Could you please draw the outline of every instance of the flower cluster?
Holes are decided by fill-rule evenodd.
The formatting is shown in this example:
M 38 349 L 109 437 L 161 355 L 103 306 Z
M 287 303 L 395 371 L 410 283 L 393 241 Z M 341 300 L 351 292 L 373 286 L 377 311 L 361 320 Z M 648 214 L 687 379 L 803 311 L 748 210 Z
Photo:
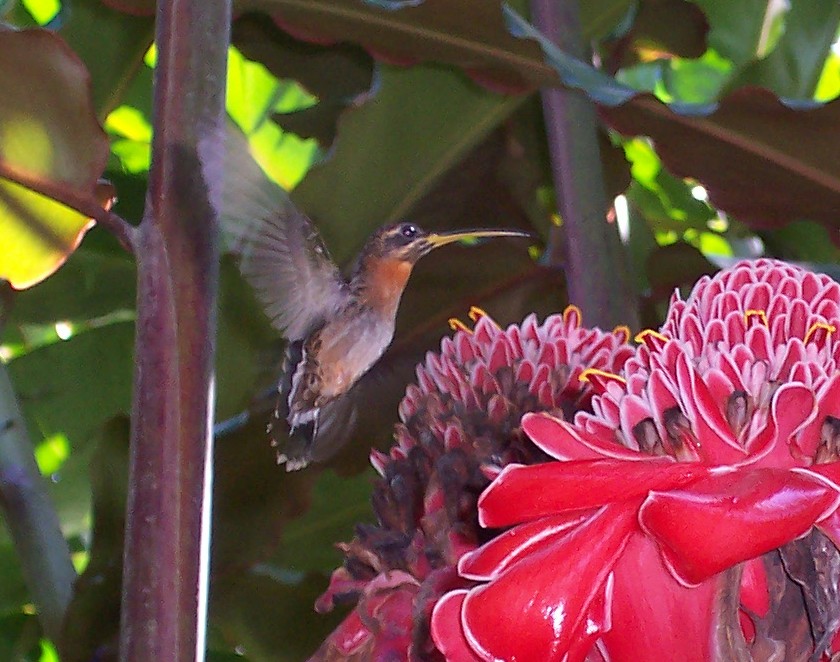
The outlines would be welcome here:
M 544 412 L 561 421 L 578 412 L 589 410 L 595 388 L 579 377 L 590 369 L 608 373 L 619 371 L 635 350 L 628 344 L 629 331 L 623 327 L 609 333 L 580 326 L 580 312 L 571 306 L 561 315 L 553 315 L 538 325 L 535 315 L 504 330 L 477 308 L 470 312 L 476 327 L 471 331 L 458 322 L 455 337 L 443 339 L 440 354 L 429 353 L 417 372 L 417 385 L 410 386 L 400 406 L 400 422 L 395 431 L 396 444 L 387 455 L 375 451 L 370 459 L 381 477 L 374 486 L 373 503 L 378 525 L 360 525 L 352 542 L 342 545 L 345 564 L 333 573 L 330 585 L 315 607 L 322 612 L 340 603 L 353 603 L 356 607 L 313 656 L 313 660 L 385 660 L 442 658 L 429 636 L 430 613 L 440 597 L 452 590 L 470 587 L 475 583 L 458 575 L 457 561 L 493 536 L 478 523 L 477 500 L 492 476 L 509 463 L 527 464 L 550 459 L 526 438 L 519 423 L 524 412 Z
M 489 528 L 513 527 L 460 557 L 459 576 L 476 584 L 452 589 L 435 605 L 431 631 L 438 648 L 451 660 L 659 660 L 664 653 L 679 660 L 760 659 L 759 650 L 778 650 L 816 660 L 837 650 L 834 640 L 840 624 L 836 581 L 828 571 L 840 567 L 840 486 L 840 333 L 840 286 L 832 280 L 780 262 L 763 260 L 742 263 L 698 283 L 685 301 L 675 296 L 662 329 L 639 334 L 636 354 L 617 371 L 595 369 L 582 373 L 596 393 L 589 411 L 581 411 L 571 420 L 546 414 L 526 414 L 521 427 L 540 450 L 555 460 L 531 466 L 508 464 L 478 499 L 478 522 Z M 810 633 L 805 644 L 773 641 L 762 618 L 772 611 L 777 594 L 769 589 L 766 554 L 776 550 L 803 591 Z M 809 585 L 790 567 L 810 563 Z

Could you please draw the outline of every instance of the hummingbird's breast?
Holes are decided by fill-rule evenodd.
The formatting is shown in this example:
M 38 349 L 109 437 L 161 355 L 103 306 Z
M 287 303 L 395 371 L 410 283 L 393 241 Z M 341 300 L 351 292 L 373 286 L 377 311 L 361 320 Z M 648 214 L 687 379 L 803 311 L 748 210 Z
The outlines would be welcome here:
M 320 396 L 326 400 L 340 396 L 350 389 L 379 359 L 393 339 L 395 325 L 393 318 L 383 318 L 375 311 L 368 308 L 343 315 L 324 326 L 317 335 L 318 348 L 315 352 L 320 374 Z

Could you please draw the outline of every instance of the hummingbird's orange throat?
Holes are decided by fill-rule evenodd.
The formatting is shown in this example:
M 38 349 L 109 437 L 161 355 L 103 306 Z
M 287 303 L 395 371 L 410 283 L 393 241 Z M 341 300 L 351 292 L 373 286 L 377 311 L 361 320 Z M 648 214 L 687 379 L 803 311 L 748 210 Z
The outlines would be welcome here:
M 369 306 L 377 310 L 390 314 L 395 313 L 413 267 L 412 263 L 404 259 L 386 257 L 369 260 L 366 266 L 365 286 L 362 293 L 363 300 Z

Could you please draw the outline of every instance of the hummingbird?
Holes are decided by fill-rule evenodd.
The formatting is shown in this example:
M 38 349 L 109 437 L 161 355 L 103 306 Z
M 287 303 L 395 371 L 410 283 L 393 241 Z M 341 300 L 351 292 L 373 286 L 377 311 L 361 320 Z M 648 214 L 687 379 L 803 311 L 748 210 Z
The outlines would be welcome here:
M 268 429 L 277 452 L 277 462 L 290 471 L 301 469 L 314 460 L 325 460 L 339 448 L 353 422 L 354 407 L 348 394 L 362 376 L 373 367 L 393 340 L 399 303 L 415 264 L 431 251 L 454 242 L 499 237 L 533 237 L 530 233 L 517 230 L 477 229 L 430 233 L 410 221 L 381 226 L 367 239 L 347 278 L 332 259 L 318 231 L 311 221 L 287 199 L 263 211 L 258 220 L 251 219 L 250 228 L 240 235 L 237 247 L 240 273 L 253 289 L 272 325 L 284 335 L 287 345 L 277 389 L 277 402 Z

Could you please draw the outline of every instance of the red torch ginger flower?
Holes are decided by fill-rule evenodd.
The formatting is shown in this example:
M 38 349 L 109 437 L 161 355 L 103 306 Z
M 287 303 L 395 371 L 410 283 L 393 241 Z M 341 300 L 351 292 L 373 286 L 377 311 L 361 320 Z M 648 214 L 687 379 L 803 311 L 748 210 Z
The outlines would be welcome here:
M 548 458 L 522 434 L 520 423 L 523 413 L 543 411 L 561 419 L 590 406 L 592 386 L 578 378 L 587 369 L 617 372 L 634 351 L 627 343 L 629 331 L 623 327 L 610 333 L 580 326 L 580 312 L 571 306 L 561 315 L 550 316 L 541 326 L 532 314 L 521 324 L 503 329 L 477 308 L 470 312 L 476 323 L 473 332 L 458 322 L 455 337 L 443 339 L 440 354 L 429 353 L 417 372 L 417 384 L 409 386 L 400 407 L 400 420 L 395 433 L 397 442 L 388 455 L 374 451 L 371 460 L 381 477 L 374 486 L 373 505 L 379 524 L 358 526 L 354 541 L 340 546 L 345 554 L 345 565 L 334 572 L 329 588 L 316 605 L 319 611 L 329 610 L 336 602 L 355 602 L 355 610 L 324 643 L 312 660 L 349 660 L 442 659 L 429 637 L 429 623 L 434 603 L 447 591 L 473 585 L 455 572 L 458 560 L 492 535 L 478 526 L 477 499 L 489 482 L 487 474 L 512 461 L 530 463 Z
M 583 375 L 598 391 L 590 412 L 579 412 L 572 422 L 529 413 L 522 427 L 538 448 L 559 461 L 537 466 L 508 465 L 480 497 L 479 520 L 486 527 L 517 526 L 460 559 L 459 569 L 463 577 L 488 583 L 448 594 L 436 607 L 432 625 L 435 642 L 454 659 L 583 660 L 595 644 L 608 660 L 657 660 L 666 650 L 672 659 L 702 661 L 732 654 L 732 641 L 722 641 L 716 596 L 729 568 L 749 561 L 742 587 L 741 604 L 767 605 L 759 557 L 811 532 L 816 525 L 837 544 L 840 467 L 840 376 L 838 372 L 840 287 L 832 280 L 777 261 L 743 262 L 697 284 L 686 301 L 674 298 L 663 329 L 639 334 L 640 348 L 621 373 L 593 370 Z M 814 633 L 811 654 L 822 655 L 839 623 Z M 639 613 L 652 615 L 640 624 Z

